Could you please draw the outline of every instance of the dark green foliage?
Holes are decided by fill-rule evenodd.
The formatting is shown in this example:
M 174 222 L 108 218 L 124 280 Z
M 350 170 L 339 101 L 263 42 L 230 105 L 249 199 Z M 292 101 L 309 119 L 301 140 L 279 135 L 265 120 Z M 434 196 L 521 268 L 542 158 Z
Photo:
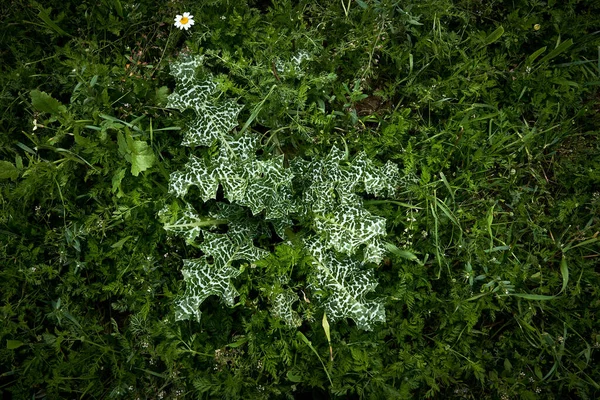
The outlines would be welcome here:
M 600 207 L 600 61 L 600 7 L 595 1 L 466 1 L 428 0 L 410 3 L 387 0 L 327 1 L 199 1 L 167 2 L 118 0 L 29 2 L 17 0 L 0 4 L 0 286 L 0 393 L 7 398 L 243 399 L 302 398 L 479 398 L 483 399 L 598 398 L 600 327 L 599 223 Z M 181 54 L 204 55 L 202 72 L 215 77 L 221 98 L 243 105 L 236 130 L 259 136 L 262 154 L 283 155 L 287 167 L 295 158 L 320 159 L 335 145 L 353 156 L 364 150 L 379 166 L 390 160 L 399 165 L 402 177 L 395 199 L 365 199 L 366 210 L 387 220 L 388 255 L 382 263 L 369 265 L 379 283 L 373 297 L 385 301 L 386 322 L 365 333 L 349 319 L 329 323 L 329 342 L 317 296 L 305 283 L 311 261 L 295 246 L 265 232 L 254 245 L 271 249 L 271 256 L 244 266 L 233 282 L 239 293 L 234 308 L 224 307 L 214 295 L 201 304 L 202 321 L 175 321 L 175 300 L 185 292 L 181 272 L 183 260 L 203 256 L 201 249 L 167 233 L 157 215 L 166 206 L 179 207 L 168 191 L 170 173 L 181 170 L 192 154 L 210 161 L 218 154 L 217 146 L 186 149 L 180 145 L 193 114 L 166 109 L 167 97 L 176 88 L 168 68 Z M 296 328 L 269 313 L 274 296 L 287 290 L 298 299 L 291 306 L 302 324 Z M 189 10 L 197 22 L 188 32 L 174 29 L 173 17 Z M 185 197 L 200 213 L 211 212 L 216 201 L 203 203 L 196 188 Z

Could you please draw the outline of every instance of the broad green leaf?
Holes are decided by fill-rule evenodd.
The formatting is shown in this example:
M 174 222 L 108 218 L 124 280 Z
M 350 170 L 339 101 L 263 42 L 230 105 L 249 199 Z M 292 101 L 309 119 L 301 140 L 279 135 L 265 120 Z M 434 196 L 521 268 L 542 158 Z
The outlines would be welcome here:
M 163 86 L 155 89 L 155 95 L 156 103 L 162 105 L 166 105 L 168 101 L 169 90 L 167 86 Z
M 323 328 L 328 342 L 330 355 L 330 361 L 333 362 L 333 351 L 331 343 L 330 326 L 327 317 L 327 313 L 325 312 L 323 313 L 322 326 Z
M 551 300 L 556 298 L 555 296 L 543 295 L 532 294 L 522 293 L 512 293 L 508 296 L 523 298 L 529 300 L 538 300 L 542 301 L 547 300 Z
M 0 180 L 5 179 L 9 179 L 14 180 L 19 177 L 19 172 L 15 165 L 10 162 L 6 161 L 0 161 Z
M 62 29 L 51 19 L 49 14 L 52 10 L 52 8 L 44 9 L 41 5 L 37 5 L 37 7 L 39 11 L 38 16 L 49 28 L 53 30 L 57 33 L 62 36 L 72 36 L 66 32 Z
M 600 238 L 596 237 L 592 237 L 592 238 L 585 240 L 574 245 L 573 246 L 572 242 L 567 244 L 562 250 L 563 254 L 572 249 L 582 246 L 584 246 L 600 241 Z
M 155 156 L 150 146 L 144 141 L 130 140 L 128 142 L 128 146 L 131 156 L 131 171 L 132 175 L 137 176 L 142 172 L 150 168 L 154 165 L 155 160 Z
M 304 342 L 312 351 L 317 357 L 321 363 L 331 385 L 333 388 L 333 383 L 330 376 L 329 372 L 322 360 L 317 351 L 312 344 L 308 339 L 301 331 L 297 331 L 296 336 Z
M 6 348 L 9 350 L 13 350 L 18 348 L 24 345 L 25 344 L 21 341 L 17 340 L 7 340 L 7 343 Z
M 155 156 L 152 150 L 145 141 L 134 140 L 130 132 L 126 128 L 126 137 L 122 132 L 118 132 L 117 137 L 119 149 L 119 153 L 129 162 L 131 163 L 131 171 L 132 175 L 137 176 L 142 172 L 152 167 L 155 161 Z
M 286 376 L 290 381 L 295 383 L 302 382 L 302 377 L 299 375 L 294 374 L 292 371 L 288 371 L 286 375 Z
M 326 313 L 324 313 L 323 316 L 322 322 L 322 326 L 324 330 L 326 337 L 329 343 L 331 342 L 330 327 L 329 322 L 328 322 Z
M 234 348 L 235 348 L 239 347 L 248 342 L 249 339 L 247 337 L 243 337 L 235 342 L 228 344 L 227 347 Z
M 412 261 L 419 261 L 416 255 L 411 252 L 404 250 L 399 249 L 399 248 L 391 243 L 387 242 L 385 243 L 384 244 L 385 248 L 393 254 L 402 258 Z
M 125 168 L 121 168 L 113 175 L 112 182 L 112 193 L 115 193 L 118 198 L 122 197 L 124 194 L 121 187 L 121 183 L 125 176 L 126 170 Z
M 31 95 L 32 105 L 36 110 L 48 113 L 54 116 L 57 116 L 67 111 L 66 107 L 62 103 L 55 99 L 50 95 L 44 92 L 37 90 L 32 90 Z
M 116 249 L 122 249 L 123 245 L 130 239 L 132 238 L 132 236 L 128 236 L 111 245 L 111 248 Z

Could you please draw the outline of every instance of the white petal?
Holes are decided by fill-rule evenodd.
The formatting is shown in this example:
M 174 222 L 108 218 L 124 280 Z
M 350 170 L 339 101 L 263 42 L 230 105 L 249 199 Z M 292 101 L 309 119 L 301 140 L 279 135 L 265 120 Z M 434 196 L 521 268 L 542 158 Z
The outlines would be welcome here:
M 183 15 L 184 17 L 189 18 L 190 18 L 190 16 L 189 12 L 184 12 Z

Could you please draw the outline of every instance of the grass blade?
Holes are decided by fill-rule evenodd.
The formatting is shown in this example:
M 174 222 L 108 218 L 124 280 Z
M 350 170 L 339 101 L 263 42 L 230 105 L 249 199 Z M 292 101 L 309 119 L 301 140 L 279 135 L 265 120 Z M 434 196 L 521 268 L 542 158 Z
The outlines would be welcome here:
M 565 291 L 566 288 L 569 280 L 569 272 L 567 262 L 565 257 L 563 255 L 563 257 L 560 264 L 561 276 L 562 274 L 563 282 L 562 287 L 559 293 L 559 294 Z
M 573 45 L 573 41 L 574 40 L 570 39 L 566 41 L 565 41 L 560 44 L 554 49 L 549 53 L 541 59 L 539 63 L 542 64 L 552 59 L 565 51 L 570 47 Z
M 498 40 L 503 34 L 505 29 L 501 26 L 485 38 L 485 44 L 486 46 L 491 44 Z

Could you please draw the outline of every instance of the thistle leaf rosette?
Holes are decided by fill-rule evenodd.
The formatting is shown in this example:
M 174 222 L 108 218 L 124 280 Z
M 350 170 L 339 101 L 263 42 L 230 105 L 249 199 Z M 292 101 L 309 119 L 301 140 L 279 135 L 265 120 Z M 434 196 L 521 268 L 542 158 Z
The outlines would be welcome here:
M 399 169 L 392 162 L 378 167 L 362 152 L 350 161 L 344 151 L 336 146 L 324 157 L 308 161 L 297 158 L 287 168 L 283 155 L 260 154 L 259 138 L 249 133 L 237 136 L 230 132 L 237 124 L 237 116 L 242 107 L 230 100 L 215 100 L 217 84 L 210 79 L 202 81 L 196 78 L 196 71 L 203 59 L 188 57 L 173 66 L 171 70 L 178 84 L 176 91 L 168 97 L 168 107 L 181 110 L 192 109 L 198 115 L 184 134 L 183 146 L 210 146 L 213 150 L 202 156 L 191 155 L 184 168 L 171 174 L 168 191 L 184 201 L 189 189 L 196 186 L 203 202 L 216 201 L 217 210 L 202 217 L 189 205 L 182 209 L 172 206 L 162 213 L 160 218 L 166 230 L 182 235 L 204 253 L 203 257 L 184 261 L 183 274 L 186 288 L 176 307 L 177 319 L 200 318 L 200 306 L 208 296 L 217 295 L 229 306 L 233 306 L 237 292 L 231 281 L 240 274 L 238 261 L 254 262 L 267 256 L 268 252 L 255 246 L 256 239 L 270 237 L 272 229 L 283 239 L 288 227 L 299 228 L 312 237 L 308 242 L 297 241 L 296 245 L 307 250 L 313 260 L 313 271 L 308 274 L 324 308 L 331 320 L 352 318 L 360 329 L 372 329 L 374 323 L 386 320 L 382 304 L 365 298 L 378 285 L 372 270 L 365 269 L 363 262 L 380 262 L 385 250 L 381 240 L 385 233 L 385 219 L 372 214 L 364 208 L 360 192 L 376 196 L 392 195 L 396 189 Z M 285 284 L 280 282 L 270 296 L 273 314 L 291 327 L 299 326 L 301 320 L 293 306 L 299 297 Z M 228 224 L 227 233 L 215 233 L 216 225 Z M 226 202 L 219 202 L 217 196 L 220 186 Z M 194 242 L 202 235 L 203 240 L 199 245 Z

